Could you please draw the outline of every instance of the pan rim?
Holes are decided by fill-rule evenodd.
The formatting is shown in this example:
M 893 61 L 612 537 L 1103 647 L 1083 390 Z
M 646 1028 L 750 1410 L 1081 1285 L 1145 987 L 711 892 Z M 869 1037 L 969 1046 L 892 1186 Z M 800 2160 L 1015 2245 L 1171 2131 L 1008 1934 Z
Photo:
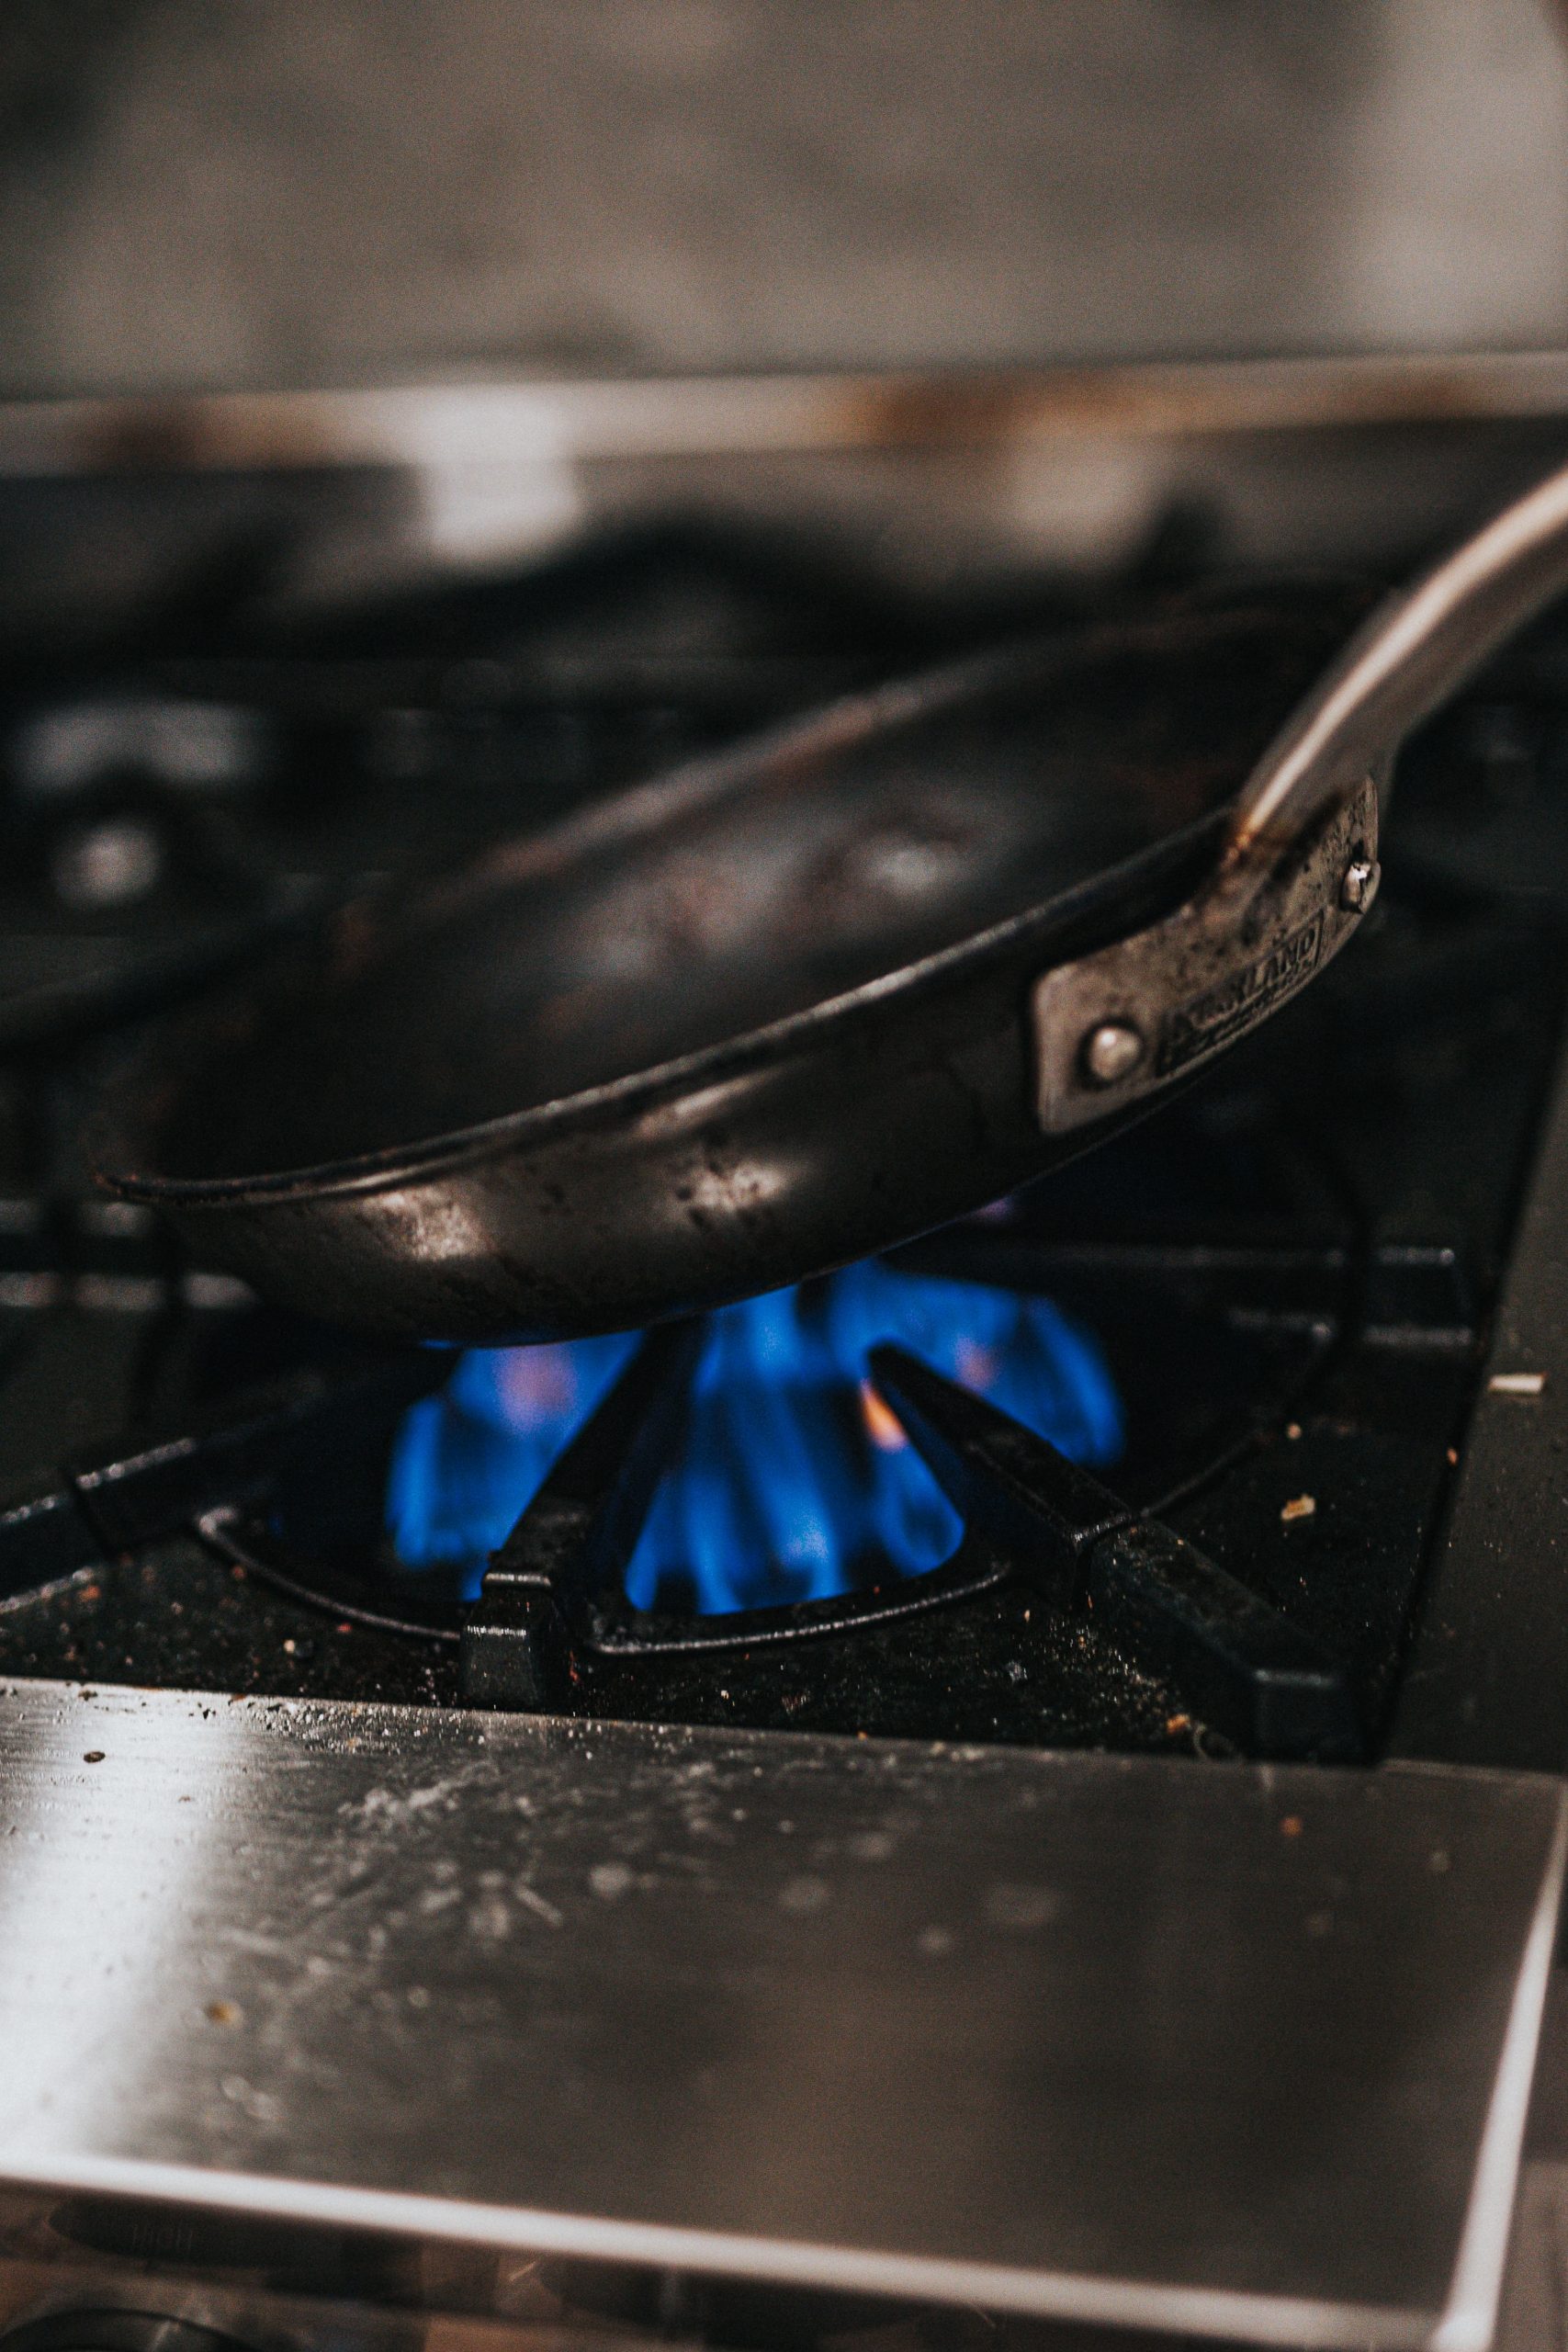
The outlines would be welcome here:
M 1202 874 L 1201 845 L 1222 835 L 1246 779 L 1238 775 L 1234 791 L 1183 826 L 1061 892 L 926 955 L 759 1025 L 592 1085 L 480 1121 L 363 1153 L 237 1174 L 185 1177 L 158 1171 L 152 1147 L 171 1107 L 209 1065 L 216 1039 L 248 994 L 253 1016 L 278 980 L 277 967 L 158 1034 L 109 1088 L 85 1139 L 94 1182 L 118 1198 L 167 1209 L 266 1207 L 396 1193 L 538 1143 L 579 1134 L 631 1105 L 649 1114 L 682 1093 L 734 1081 L 788 1054 L 818 1029 L 842 1025 L 1020 949 L 1032 932 L 1056 935 L 1055 948 L 1030 973 L 1025 988 L 1076 954 L 1127 937 L 1175 910 Z M 374 902 L 341 907 L 310 944 L 317 953 L 335 925 L 367 913 L 378 931 L 448 912 L 505 870 L 544 873 L 576 855 L 624 842 L 820 741 L 909 708 L 912 697 L 949 704 L 1029 663 L 1048 669 L 1143 639 L 1202 635 L 1267 616 L 1272 583 L 1247 582 L 1230 605 L 1203 600 L 1013 640 L 862 691 L 638 782 L 540 831 L 501 839 L 457 871 Z M 151 1115 L 137 1105 L 162 1085 L 171 1099 Z M 300 990 L 297 970 L 280 999 Z
M 87 1141 L 94 1180 L 118 1197 L 154 1206 L 258 1205 L 390 1193 L 491 1159 L 536 1139 L 563 1137 L 632 1102 L 652 1112 L 674 1095 L 744 1077 L 760 1063 L 780 1057 L 818 1028 L 841 1025 L 896 999 L 938 985 L 958 968 L 981 966 L 1021 944 L 1032 930 L 1069 934 L 1076 920 L 1088 921 L 1097 902 L 1125 896 L 1169 870 L 1173 885 L 1159 911 L 1171 911 L 1190 889 L 1200 847 L 1220 834 L 1234 805 L 1234 795 L 1179 831 L 1063 893 L 919 959 L 764 1024 L 608 1080 L 462 1127 L 343 1159 L 236 1176 L 179 1177 L 136 1170 L 125 1147 L 133 1121 L 115 1115 L 127 1081 L 117 1087 Z M 1098 944 L 1125 938 L 1160 916 L 1145 909 L 1138 922 L 1112 922 L 1095 932 Z M 1056 953 L 1031 972 L 1027 986 L 1082 949 L 1082 940 L 1065 936 Z M 222 1007 L 192 1023 L 183 1035 L 217 1028 Z

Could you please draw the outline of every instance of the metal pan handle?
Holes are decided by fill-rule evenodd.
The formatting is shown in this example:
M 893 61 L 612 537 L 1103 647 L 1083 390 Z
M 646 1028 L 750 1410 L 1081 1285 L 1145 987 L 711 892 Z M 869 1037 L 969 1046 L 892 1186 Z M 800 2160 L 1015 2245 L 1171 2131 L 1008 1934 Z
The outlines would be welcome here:
M 1568 585 L 1568 468 L 1563 468 L 1501 513 L 1418 583 L 1380 607 L 1266 752 L 1237 797 L 1229 839 L 1213 876 L 1177 913 L 1136 934 L 1044 975 L 1032 992 L 1039 1122 L 1051 1134 L 1085 1126 L 1171 1082 L 1245 1034 L 1294 994 L 1342 945 L 1370 906 L 1377 888 L 1378 787 L 1404 735 L 1455 691 L 1509 634 Z
M 1237 801 L 1232 854 L 1246 854 L 1258 841 L 1296 836 L 1320 808 L 1346 797 L 1414 727 L 1452 694 L 1507 636 L 1568 584 L 1568 468 L 1563 468 L 1501 513 L 1412 589 L 1390 599 L 1374 613 L 1258 763 Z

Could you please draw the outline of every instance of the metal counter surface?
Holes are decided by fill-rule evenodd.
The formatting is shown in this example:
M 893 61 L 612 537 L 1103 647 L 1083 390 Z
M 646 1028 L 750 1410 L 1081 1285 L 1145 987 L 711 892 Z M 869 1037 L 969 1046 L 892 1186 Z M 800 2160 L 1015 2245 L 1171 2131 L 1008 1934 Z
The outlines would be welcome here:
M 582 1724 L 541 1718 L 19 1684 L 0 1690 L 0 2184 L 177 2200 L 225 2212 L 831 2289 L 1314 2344 L 1483 2346 L 1490 2336 L 1563 1867 L 1564 1793 L 1551 1779 L 1406 1765 L 1364 1773 Z

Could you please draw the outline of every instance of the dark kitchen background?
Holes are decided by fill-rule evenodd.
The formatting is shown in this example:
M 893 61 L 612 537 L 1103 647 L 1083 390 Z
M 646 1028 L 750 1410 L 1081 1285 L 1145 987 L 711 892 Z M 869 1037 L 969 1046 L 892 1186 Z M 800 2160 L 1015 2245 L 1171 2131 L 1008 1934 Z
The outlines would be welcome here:
M 1533 0 L 1325 0 L 1308 12 L 1276 0 L 887 0 L 876 6 L 739 0 L 261 1 L 232 10 L 169 0 L 12 1 L 0 33 L 6 332 L 0 382 L 8 396 L 302 386 L 487 373 L 662 374 L 784 368 L 994 367 L 1302 352 L 1509 350 L 1561 345 L 1568 325 L 1568 80 L 1546 11 Z
M 95 594 L 132 593 L 169 528 L 209 530 L 259 495 L 212 472 L 343 457 L 355 478 L 314 479 L 270 565 L 271 594 L 337 593 L 347 580 L 425 562 L 491 563 L 537 551 L 605 512 L 699 501 L 852 530 L 867 560 L 926 578 L 1012 560 L 1079 569 L 1124 561 L 1174 503 L 1203 503 L 1224 553 L 1340 553 L 1356 538 L 1403 549 L 1481 495 L 1471 453 L 1381 450 L 1375 498 L 1350 435 L 1312 447 L 1307 512 L 1294 512 L 1285 427 L 1556 412 L 1565 397 L 1561 367 L 1536 359 L 1568 341 L 1568 53 L 1538 0 L 1329 0 L 1307 12 L 1275 0 L 891 0 L 874 7 L 743 0 L 476 0 L 203 7 L 173 0 L 13 1 L 0 28 L 0 391 L 12 401 L 130 400 L 109 419 L 6 421 L 13 474 L 89 457 L 116 474 L 114 545 L 96 549 Z M 192 396 L 355 388 L 632 385 L 780 375 L 836 378 L 838 396 L 746 407 L 721 401 L 470 404 L 186 413 Z M 81 552 L 54 543 L 58 501 L 32 490 L 28 573 L 6 584 L 15 622 L 38 617 L 40 590 L 71 601 Z M 1394 367 L 1233 382 L 1213 362 L 1359 357 Z M 181 458 L 209 477 L 146 505 L 127 477 Z M 887 401 L 887 371 L 969 385 L 968 401 Z M 1200 377 L 1127 386 L 1114 370 L 1152 360 L 1202 366 Z M 1218 430 L 1253 429 L 1214 496 Z

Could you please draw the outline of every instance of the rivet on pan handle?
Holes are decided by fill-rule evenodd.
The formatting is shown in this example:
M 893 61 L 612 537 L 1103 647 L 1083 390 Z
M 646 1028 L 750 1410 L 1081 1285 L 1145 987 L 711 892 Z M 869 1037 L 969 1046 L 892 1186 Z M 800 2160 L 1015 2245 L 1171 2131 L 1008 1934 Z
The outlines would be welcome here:
M 1142 932 L 1044 975 L 1034 987 L 1032 1002 L 1040 1124 L 1048 1134 L 1066 1133 L 1165 1087 L 1229 1046 L 1290 1000 L 1342 946 L 1371 903 L 1377 887 L 1378 794 L 1370 776 L 1345 805 L 1313 825 L 1262 883 L 1224 869 L 1174 914 Z

